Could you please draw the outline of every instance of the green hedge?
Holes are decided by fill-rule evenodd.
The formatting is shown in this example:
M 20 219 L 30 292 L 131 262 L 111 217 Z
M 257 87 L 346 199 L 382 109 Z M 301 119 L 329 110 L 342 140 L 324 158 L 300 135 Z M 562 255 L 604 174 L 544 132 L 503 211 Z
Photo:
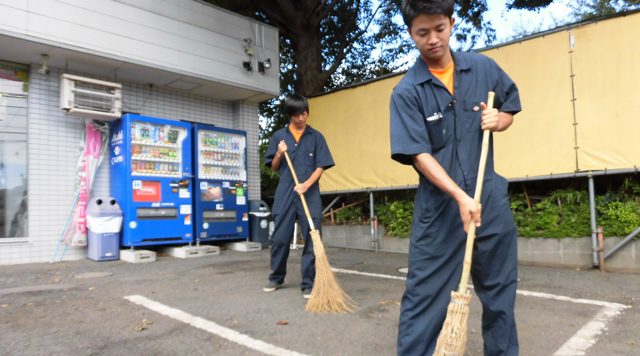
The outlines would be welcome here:
M 588 190 L 568 188 L 553 190 L 541 197 L 530 197 L 528 203 L 525 193 L 513 193 L 510 198 L 511 207 L 518 230 L 518 237 L 535 237 L 554 238 L 590 236 L 590 214 Z M 631 179 L 625 179 L 618 189 L 596 197 L 597 224 L 603 227 L 605 237 L 615 236 L 624 237 L 640 226 L 640 184 Z M 406 194 L 402 196 L 382 196 L 377 199 L 375 209 L 380 224 L 384 225 L 389 236 L 409 237 L 413 214 L 413 194 Z M 363 213 L 369 211 L 368 207 L 356 206 L 336 213 L 338 224 L 358 224 L 367 223 L 368 216 Z

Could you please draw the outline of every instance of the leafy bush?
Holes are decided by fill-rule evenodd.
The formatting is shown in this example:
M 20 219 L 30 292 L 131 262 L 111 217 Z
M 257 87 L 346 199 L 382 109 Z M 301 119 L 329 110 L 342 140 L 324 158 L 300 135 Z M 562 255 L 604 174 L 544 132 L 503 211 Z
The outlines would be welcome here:
M 529 209 L 524 193 L 512 195 L 511 201 L 511 207 L 518 230 L 518 235 L 524 237 L 543 237 L 554 238 L 591 236 L 591 231 L 589 198 L 588 191 L 569 188 L 553 191 Z M 609 191 L 602 195 L 596 197 L 597 225 L 603 227 L 605 237 L 615 236 L 624 237 L 640 226 L 640 204 L 637 199 L 640 194 L 640 184 L 631 179 L 626 178 L 618 191 Z
M 357 225 L 362 224 L 366 219 L 363 213 L 362 206 L 356 206 L 347 208 L 340 210 L 335 213 L 336 219 L 338 224 L 342 224 Z
M 387 235 L 406 238 L 410 236 L 410 231 L 413 218 L 413 212 L 414 204 L 413 200 L 395 200 L 390 202 L 386 202 L 380 206 L 376 206 L 377 216 L 379 221 L 387 230 Z
M 545 186 L 537 188 L 537 192 L 544 191 L 541 196 L 529 197 L 529 203 L 524 192 L 511 194 L 510 205 L 518 231 L 518 236 L 529 237 L 561 238 L 566 237 L 583 237 L 591 235 L 589 195 L 583 184 L 577 188 L 570 186 L 564 189 L 544 190 Z M 633 176 L 608 183 L 607 192 L 596 197 L 597 224 L 603 227 L 605 237 L 615 236 L 624 237 L 640 226 L 640 185 Z M 409 237 L 413 216 L 415 191 L 380 194 L 376 196 L 375 213 L 382 225 L 386 227 L 388 236 Z M 369 208 L 367 203 L 336 212 L 337 222 L 341 224 L 367 224 Z M 352 199 L 366 199 L 366 194 Z M 513 185 L 512 191 L 518 187 Z M 554 182 L 548 184 L 558 184 Z

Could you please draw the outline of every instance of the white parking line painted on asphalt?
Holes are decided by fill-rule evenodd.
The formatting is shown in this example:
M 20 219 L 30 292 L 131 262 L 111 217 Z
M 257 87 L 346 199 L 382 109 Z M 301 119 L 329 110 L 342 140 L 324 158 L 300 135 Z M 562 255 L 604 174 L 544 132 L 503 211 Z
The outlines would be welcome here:
M 546 293 L 517 290 L 517 294 L 525 296 L 535 297 L 575 303 L 602 306 L 603 308 L 586 324 L 558 350 L 552 356 L 580 356 L 585 355 L 587 349 L 596 343 L 596 338 L 605 328 L 607 323 L 620 314 L 629 307 L 622 304 L 593 300 L 574 298 Z M 370 273 L 342 269 L 332 268 L 334 272 L 390 279 L 403 280 L 407 277 Z M 474 288 L 470 284 L 469 288 Z
M 281 356 L 308 356 L 300 353 L 275 346 L 259 340 L 254 339 L 247 335 L 238 332 L 202 318 L 197 317 L 177 309 L 169 307 L 160 303 L 139 295 L 124 296 L 124 298 L 134 303 L 145 307 L 158 313 L 219 336 L 236 343 L 258 351 L 268 355 Z
M 586 350 L 595 344 L 597 336 L 602 333 L 606 326 L 606 324 L 628 307 L 623 305 L 616 306 L 605 306 L 586 324 L 571 338 L 559 349 L 552 356 L 581 356 L 586 354 Z
M 402 280 L 406 280 L 406 277 L 399 276 L 395 276 L 380 274 L 362 272 L 350 270 L 334 268 L 331 269 L 335 272 L 349 274 L 363 275 L 366 276 L 382 278 L 393 279 Z

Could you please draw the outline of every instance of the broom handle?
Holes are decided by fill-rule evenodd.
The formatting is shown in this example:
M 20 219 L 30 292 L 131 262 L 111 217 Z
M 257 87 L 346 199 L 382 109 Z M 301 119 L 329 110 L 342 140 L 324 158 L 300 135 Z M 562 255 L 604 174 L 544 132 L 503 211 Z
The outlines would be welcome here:
M 476 227 L 472 220 L 470 223 L 467 236 L 466 248 L 464 259 L 463 270 L 458 292 L 464 294 L 467 290 L 472 260 L 473 247 L 474 243 Z M 482 147 L 478 171 L 476 187 L 474 195 L 474 200 L 477 206 L 480 204 L 486 163 L 488 153 L 490 132 L 489 130 L 484 130 L 483 135 Z M 487 103 L 487 108 L 492 110 L 495 93 L 489 91 Z
M 300 196 L 306 216 L 308 220 L 309 224 L 311 230 L 315 230 L 315 229 L 305 198 L 303 194 L 300 194 Z M 296 186 L 299 185 L 299 182 L 292 163 L 287 152 L 285 150 L 284 154 L 291 172 L 295 182 Z

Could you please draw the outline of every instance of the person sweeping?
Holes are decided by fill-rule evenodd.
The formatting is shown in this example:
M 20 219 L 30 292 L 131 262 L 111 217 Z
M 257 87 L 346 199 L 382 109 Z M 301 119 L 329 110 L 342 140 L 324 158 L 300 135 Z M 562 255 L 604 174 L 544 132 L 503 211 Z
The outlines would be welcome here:
M 290 124 L 275 132 L 271 140 L 265 156 L 265 165 L 274 171 L 279 172 L 279 181 L 275 196 L 272 212 L 275 224 L 271 248 L 271 273 L 269 277 L 269 283 L 263 288 L 264 292 L 273 292 L 283 285 L 286 274 L 286 265 L 290 250 L 290 242 L 294 232 L 295 221 L 299 220 L 304 240 L 301 262 L 302 281 L 300 285 L 304 298 L 311 298 L 316 274 L 315 263 L 314 245 L 310 235 L 310 225 L 305 213 L 300 195 L 304 194 L 314 226 L 320 231 L 321 227 L 322 209 L 320 193 L 318 182 L 323 172 L 335 165 L 327 144 L 323 135 L 306 123 L 309 113 L 308 101 L 300 95 L 292 95 L 284 101 L 284 111 L 291 120 Z M 288 153 L 297 174 L 300 184 L 296 184 L 294 176 L 285 159 L 285 151 Z
M 419 176 L 410 240 L 409 267 L 405 292 L 402 298 L 397 351 L 402 356 L 433 355 L 451 300 L 451 291 L 456 290 L 461 279 L 467 234 L 471 223 L 476 227 L 471 275 L 475 290 L 482 304 L 482 331 L 485 355 L 518 355 L 519 349 L 514 312 L 517 282 L 517 232 L 508 201 L 507 181 L 494 171 L 493 150 L 490 143 L 486 163 L 480 207 L 473 199 L 480 160 L 483 131 L 500 132 L 509 128 L 515 114 L 521 110 L 517 86 L 492 59 L 480 54 L 450 51 L 449 42 L 454 22 L 454 0 L 405 0 L 400 7 L 408 32 L 420 54 L 413 66 L 394 89 L 390 104 L 390 135 L 392 159 L 415 168 Z M 485 104 L 490 91 L 495 92 L 494 109 Z

